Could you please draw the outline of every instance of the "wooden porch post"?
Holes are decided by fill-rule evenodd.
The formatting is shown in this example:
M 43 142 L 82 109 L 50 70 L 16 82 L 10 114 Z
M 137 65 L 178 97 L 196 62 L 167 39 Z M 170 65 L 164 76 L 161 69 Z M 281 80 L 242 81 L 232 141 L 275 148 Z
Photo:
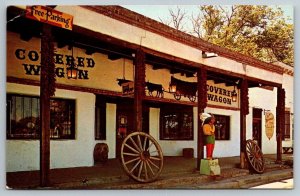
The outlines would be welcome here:
M 49 178 L 50 166 L 50 97 L 54 95 L 55 89 L 55 79 L 54 66 L 55 68 L 54 61 L 54 52 L 52 40 L 51 30 L 51 26 L 48 24 L 43 24 L 43 27 L 41 41 L 41 65 L 40 84 L 40 186 L 44 187 L 49 186 L 50 182 Z
M 246 115 L 249 114 L 249 107 L 248 88 L 248 84 L 247 80 L 242 79 L 240 87 L 240 166 L 242 169 L 246 167 L 245 160 L 245 154 L 246 136 Z
M 285 90 L 281 88 L 283 87 L 278 87 L 277 90 L 277 98 L 276 117 L 276 131 L 277 149 L 277 157 L 276 161 L 277 163 L 281 163 L 282 161 L 282 135 L 284 131 L 285 127 L 284 128 L 285 118 L 285 96 Z
M 134 70 L 135 75 L 134 80 L 134 131 L 142 131 L 142 106 L 143 98 L 145 94 L 145 54 L 143 50 L 141 49 L 137 49 L 135 56 L 136 54 L 134 65 L 135 65 Z
M 200 118 L 201 113 L 203 113 L 207 105 L 207 92 L 206 88 L 207 80 L 207 73 L 206 69 L 202 68 L 199 68 L 197 72 L 197 80 L 198 100 L 198 108 L 197 121 L 198 125 L 197 150 L 197 170 L 201 170 L 200 169 L 201 158 L 202 160 L 204 156 L 203 148 L 204 150 L 203 135 L 202 126 L 202 122 Z

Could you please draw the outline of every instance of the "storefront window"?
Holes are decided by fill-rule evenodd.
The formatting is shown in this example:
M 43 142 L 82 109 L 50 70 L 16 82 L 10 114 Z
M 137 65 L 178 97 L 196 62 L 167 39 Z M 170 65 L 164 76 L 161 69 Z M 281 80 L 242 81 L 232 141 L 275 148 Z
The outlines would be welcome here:
M 39 139 L 40 135 L 40 104 L 39 97 L 7 94 L 7 139 Z M 50 99 L 50 139 L 75 139 L 75 100 L 59 99 Z
M 216 120 L 215 121 L 215 136 L 216 140 L 229 140 L 230 138 L 230 118 L 229 116 L 219 115 L 214 115 Z
M 163 140 L 193 140 L 193 112 L 192 107 L 174 106 L 165 106 L 161 108 L 161 114 L 160 112 L 161 119 L 160 124 L 160 139 Z

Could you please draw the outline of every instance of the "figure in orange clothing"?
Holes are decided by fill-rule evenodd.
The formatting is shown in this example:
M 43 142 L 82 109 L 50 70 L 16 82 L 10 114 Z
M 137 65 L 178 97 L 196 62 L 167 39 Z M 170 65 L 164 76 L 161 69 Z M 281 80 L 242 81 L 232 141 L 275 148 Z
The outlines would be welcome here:
M 211 116 L 206 118 L 204 121 L 203 127 L 203 131 L 205 138 L 204 142 L 206 146 L 206 157 L 211 160 L 213 158 L 213 154 L 215 142 L 215 124 L 214 126 L 215 120 L 215 118 L 212 114 Z

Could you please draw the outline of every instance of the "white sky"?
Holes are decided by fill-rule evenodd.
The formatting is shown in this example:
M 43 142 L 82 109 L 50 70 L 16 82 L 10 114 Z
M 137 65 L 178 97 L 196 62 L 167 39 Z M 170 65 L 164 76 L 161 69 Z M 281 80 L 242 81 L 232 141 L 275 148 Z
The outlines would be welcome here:
M 181 8 L 186 11 L 188 16 L 190 16 L 193 12 L 195 16 L 199 12 L 198 5 L 121 5 L 121 6 L 133 11 L 139 13 L 155 20 L 160 21 L 159 18 L 164 19 L 169 18 L 169 9 L 171 9 L 176 10 L 177 6 Z M 289 18 L 293 20 L 293 6 L 291 5 L 283 5 L 281 6 L 277 6 L 279 7 L 284 11 L 284 15 Z

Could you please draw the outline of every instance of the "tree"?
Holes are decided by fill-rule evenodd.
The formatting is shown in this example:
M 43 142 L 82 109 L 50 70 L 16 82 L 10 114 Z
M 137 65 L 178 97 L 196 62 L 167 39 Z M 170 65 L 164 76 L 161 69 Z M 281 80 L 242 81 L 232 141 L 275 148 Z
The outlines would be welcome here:
M 293 24 L 288 23 L 286 19 L 283 16 L 283 11 L 279 8 L 277 8 L 266 6 L 242 5 L 226 6 L 200 6 L 199 11 L 196 16 L 191 15 L 192 29 L 184 31 L 217 45 L 228 48 L 246 55 L 254 57 L 266 62 L 274 62 L 279 61 L 289 65 L 293 66 L 293 39 Z
M 159 20 L 163 23 L 176 29 L 181 31 L 186 32 L 184 25 L 186 17 L 187 12 L 181 9 L 177 6 L 177 9 L 175 10 L 169 9 L 169 13 L 171 17 L 171 19 L 161 19 L 159 16 Z

